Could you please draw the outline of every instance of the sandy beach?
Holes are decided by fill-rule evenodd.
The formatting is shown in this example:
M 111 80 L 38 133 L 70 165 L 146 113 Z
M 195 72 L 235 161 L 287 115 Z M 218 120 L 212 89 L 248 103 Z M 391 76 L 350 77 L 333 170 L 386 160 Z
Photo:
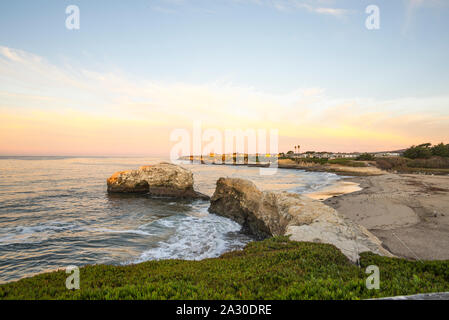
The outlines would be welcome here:
M 330 198 L 359 191 L 362 190 L 359 183 L 348 181 L 340 180 L 331 186 L 322 189 L 318 191 L 305 194 L 308 197 L 313 199 L 322 201 Z
M 397 256 L 417 260 L 444 260 L 449 259 L 449 176 L 439 176 L 406 174 L 402 175 L 394 174 L 386 174 L 382 175 L 358 177 L 345 179 L 344 183 L 354 183 L 347 186 L 353 189 L 358 183 L 362 189 L 351 193 L 331 197 L 323 201 L 334 208 L 343 215 L 365 227 L 379 238 L 383 243 L 384 247 Z

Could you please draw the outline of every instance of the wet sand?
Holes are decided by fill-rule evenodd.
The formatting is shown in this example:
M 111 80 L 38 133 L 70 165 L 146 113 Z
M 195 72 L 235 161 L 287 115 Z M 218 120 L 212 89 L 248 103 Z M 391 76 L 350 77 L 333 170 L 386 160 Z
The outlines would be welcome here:
M 377 176 L 348 178 L 343 181 L 357 183 L 364 189 L 351 193 L 329 198 L 323 202 L 333 207 L 341 214 L 365 227 L 379 238 L 383 243 L 384 247 L 397 256 L 417 260 L 449 260 L 449 176 L 439 176 L 408 174 L 386 174 Z
M 346 194 L 351 193 L 358 191 L 362 189 L 359 184 L 359 183 L 341 180 L 340 180 L 331 186 L 327 187 L 315 192 L 304 194 L 313 199 L 322 201 L 332 197 L 339 196 Z

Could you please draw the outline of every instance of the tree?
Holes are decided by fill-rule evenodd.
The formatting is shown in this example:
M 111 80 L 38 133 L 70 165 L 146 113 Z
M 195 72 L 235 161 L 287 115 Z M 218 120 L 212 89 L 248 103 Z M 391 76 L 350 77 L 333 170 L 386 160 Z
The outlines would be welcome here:
M 426 143 L 418 145 L 418 147 L 427 148 L 429 148 L 431 145 L 431 143 Z
M 436 156 L 445 157 L 449 157 L 449 144 L 439 143 L 441 144 L 435 145 L 431 148 L 432 155 Z
M 433 155 L 430 147 L 431 145 L 430 143 L 427 143 L 416 146 L 413 146 L 409 148 L 404 152 L 403 156 L 412 159 L 419 159 L 417 158 L 425 159 L 429 158 Z
M 374 156 L 373 155 L 368 153 L 365 153 L 360 155 L 355 159 L 358 160 L 365 161 L 369 161 L 374 160 Z

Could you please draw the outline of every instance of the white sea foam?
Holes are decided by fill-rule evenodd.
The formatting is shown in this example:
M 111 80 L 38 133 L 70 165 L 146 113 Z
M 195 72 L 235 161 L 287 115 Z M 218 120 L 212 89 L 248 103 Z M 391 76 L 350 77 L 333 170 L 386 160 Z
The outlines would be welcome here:
M 169 237 L 165 240 L 159 241 L 152 247 L 142 253 L 138 258 L 124 263 L 137 263 L 150 260 L 175 259 L 195 260 L 216 257 L 230 250 L 241 248 L 250 241 L 249 237 L 243 235 L 240 237 L 235 235 L 241 230 L 241 226 L 237 223 L 227 218 L 207 213 L 207 206 L 202 204 L 193 207 L 189 215 L 175 215 L 153 221 L 150 223 L 140 226 L 139 229 L 152 234 L 156 234 L 156 230 L 171 230 Z M 327 173 L 304 172 L 301 176 L 302 180 L 302 185 L 290 191 L 301 193 L 308 192 L 312 192 L 333 184 L 341 178 L 335 174 Z M 229 233 L 233 233 L 231 237 Z
M 159 219 L 155 223 L 164 224 L 169 221 L 169 225 L 176 229 L 172 236 L 168 239 L 160 242 L 154 247 L 142 253 L 139 258 L 129 263 L 136 263 L 149 260 L 172 259 L 201 260 L 200 259 L 216 257 L 233 248 L 240 248 L 249 241 L 249 237 L 228 237 L 229 232 L 239 232 L 241 228 L 239 224 L 229 219 L 212 214 L 205 213 L 201 216 L 178 216 L 175 220 L 171 216 L 169 220 Z
M 52 268 L 56 265 L 102 263 L 138 262 L 147 260 L 176 258 L 187 259 L 199 259 L 215 257 L 227 251 L 240 249 L 252 239 L 240 233 L 240 226 L 231 220 L 207 213 L 208 203 L 204 201 L 192 202 L 148 199 L 144 197 L 108 197 L 104 179 L 113 172 L 126 168 L 134 168 L 143 164 L 161 161 L 141 158 L 129 159 L 50 159 L 46 160 L 12 160 L 1 163 L 4 174 L 0 187 L 0 256 L 4 257 L 0 277 L 0 282 L 14 280 L 26 275 Z M 217 179 L 222 176 L 237 177 L 251 180 L 262 190 L 284 190 L 292 192 L 305 193 L 328 186 L 341 178 L 333 174 L 284 169 L 279 169 L 275 176 L 259 176 L 259 168 L 193 165 L 186 164 L 194 172 L 196 189 L 211 196 L 215 189 Z

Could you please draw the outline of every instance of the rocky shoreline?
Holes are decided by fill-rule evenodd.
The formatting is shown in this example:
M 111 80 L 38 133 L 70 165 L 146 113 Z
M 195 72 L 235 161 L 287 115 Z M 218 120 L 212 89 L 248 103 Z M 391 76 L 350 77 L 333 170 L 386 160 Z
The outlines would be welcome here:
M 298 195 L 293 193 L 261 191 L 249 180 L 220 178 L 211 201 L 209 211 L 232 219 L 242 225 L 244 231 L 259 238 L 290 234 L 291 240 L 330 243 L 336 245 L 351 261 L 356 261 L 360 251 L 370 251 L 383 255 L 395 255 L 409 259 L 420 260 L 449 259 L 449 186 L 449 176 L 440 176 L 382 173 L 384 174 L 346 178 L 337 185 L 308 195 Z M 142 167 L 138 170 L 125 171 L 116 173 L 108 179 L 108 193 L 146 193 L 152 196 L 163 196 L 209 200 L 209 197 L 194 190 L 193 173 L 183 167 L 167 163 Z
M 407 215 L 396 215 L 404 212 L 400 206 L 386 212 L 372 210 L 392 203 L 407 206 L 419 215 L 419 222 L 406 228 L 416 228 L 422 223 L 446 224 L 448 192 L 448 177 L 437 177 L 414 175 L 383 175 L 374 177 L 359 177 L 347 179 L 352 183 L 360 185 L 365 189 L 341 196 L 334 196 L 323 202 L 314 200 L 302 195 L 285 192 L 260 191 L 248 180 L 220 178 L 211 201 L 210 211 L 234 219 L 246 228 L 247 232 L 258 233 L 267 240 L 250 242 L 243 250 L 228 252 L 217 258 L 205 259 L 197 261 L 175 260 L 153 261 L 123 266 L 117 266 L 100 264 L 81 267 L 82 285 L 79 291 L 67 290 L 64 285 L 67 275 L 64 270 L 38 275 L 0 285 L 0 296 L 4 299 L 110 299 L 116 297 L 124 299 L 173 299 L 173 287 L 179 299 L 362 299 L 395 296 L 385 299 L 447 299 L 448 281 L 444 271 L 448 269 L 448 261 L 409 261 L 410 259 L 390 258 L 391 254 L 383 248 L 374 229 L 369 231 L 362 226 L 377 221 L 391 223 L 386 219 L 393 218 L 396 223 L 408 223 Z M 143 174 L 142 168 L 131 174 L 134 180 L 127 179 L 128 175 L 120 172 L 111 176 L 111 184 L 122 182 L 123 188 L 109 190 L 113 194 L 128 193 L 146 194 L 159 197 L 159 191 L 151 194 L 151 177 L 146 176 L 148 189 L 128 189 L 124 186 L 141 185 L 135 177 Z M 381 290 L 366 290 L 365 283 L 366 277 L 365 268 L 372 265 L 378 266 L 382 273 Z M 417 238 L 431 256 L 422 259 L 435 259 L 431 246 L 447 253 L 447 245 L 444 239 L 440 242 L 429 243 L 418 234 Z M 427 236 L 436 239 L 442 234 L 432 234 L 431 229 L 426 228 Z M 393 225 L 395 233 L 399 234 L 400 225 Z M 170 166 L 162 165 L 167 171 L 174 170 Z M 175 185 L 165 181 L 163 185 L 171 187 Z M 357 265 L 351 262 L 357 261 L 357 253 L 361 253 Z M 432 294 L 409 295 L 426 292 L 436 292 Z M 397 255 L 395 246 L 387 245 Z
M 369 251 L 380 255 L 393 257 L 393 255 L 383 248 L 380 240 L 364 228 L 340 216 L 335 210 L 321 202 L 302 195 L 286 192 L 280 192 L 260 191 L 251 181 L 235 178 L 220 178 L 217 182 L 217 188 L 211 199 L 211 204 L 209 212 L 227 217 L 241 224 L 244 230 L 260 238 L 285 235 L 290 236 L 290 240 L 333 244 L 353 262 L 357 261 L 361 252 Z
M 361 252 L 370 251 L 380 255 L 393 256 L 382 247 L 380 240 L 364 228 L 341 216 L 337 211 L 321 202 L 306 196 L 287 192 L 260 191 L 251 181 L 237 178 L 220 178 L 217 182 L 215 191 L 210 201 L 209 212 L 229 218 L 239 223 L 242 227 L 243 231 L 260 239 L 275 236 L 290 236 L 291 240 L 333 244 L 339 249 L 353 262 L 357 261 Z M 123 171 L 113 174 L 107 181 L 108 193 L 144 193 L 153 196 L 167 196 L 172 197 L 209 200 L 209 197 L 197 192 L 193 188 L 194 183 L 192 171 L 180 166 L 168 163 L 161 163 L 156 165 L 144 166 L 137 170 Z
M 302 170 L 312 172 L 327 172 L 342 176 L 373 176 L 385 174 L 386 172 L 376 167 L 369 165 L 365 167 L 354 167 L 335 164 L 325 164 L 325 165 L 308 162 L 301 162 L 297 163 L 290 159 L 279 159 L 277 163 L 271 164 L 271 166 L 282 169 L 287 169 Z M 224 162 L 220 162 L 218 163 L 205 160 L 200 160 L 199 157 L 189 161 L 187 158 L 179 158 L 181 160 L 204 165 L 225 166 L 239 166 L 250 167 L 269 168 L 271 163 L 264 162 L 256 163 Z
M 384 247 L 397 256 L 415 260 L 442 260 L 449 259 L 449 195 L 449 176 L 443 175 L 403 174 L 387 172 L 371 166 L 365 167 L 349 167 L 334 165 L 297 164 L 292 161 L 279 160 L 278 168 L 322 172 L 329 172 L 345 176 L 337 185 L 306 195 L 314 199 L 320 200 L 337 210 L 342 217 L 364 227 L 381 240 Z

